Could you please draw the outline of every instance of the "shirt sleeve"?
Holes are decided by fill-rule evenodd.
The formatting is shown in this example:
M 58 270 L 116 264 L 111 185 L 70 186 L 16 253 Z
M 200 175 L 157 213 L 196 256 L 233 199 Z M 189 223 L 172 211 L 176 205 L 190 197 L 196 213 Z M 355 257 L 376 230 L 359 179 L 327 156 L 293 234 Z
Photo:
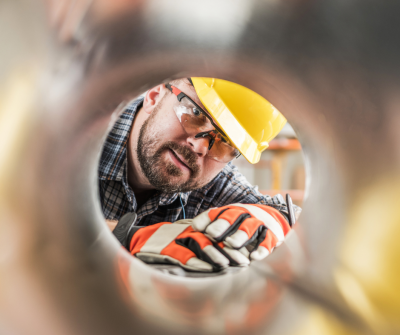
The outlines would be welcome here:
M 252 204 L 258 204 L 267 205 L 277 209 L 286 215 L 288 214 L 286 202 L 281 194 L 278 194 L 272 197 L 268 195 L 263 195 L 258 191 L 258 187 L 250 184 L 234 165 L 230 163 L 225 168 L 218 177 L 218 181 L 213 185 L 215 197 L 213 203 L 213 207 L 219 207 L 235 203 Z M 295 205 L 293 205 L 295 212 L 297 218 L 301 212 L 301 208 Z

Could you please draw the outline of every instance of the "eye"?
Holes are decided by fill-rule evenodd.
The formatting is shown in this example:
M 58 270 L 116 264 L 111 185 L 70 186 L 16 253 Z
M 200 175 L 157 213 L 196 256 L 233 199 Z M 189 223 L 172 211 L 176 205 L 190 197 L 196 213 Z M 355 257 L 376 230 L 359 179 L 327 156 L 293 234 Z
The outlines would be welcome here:
M 194 108 L 193 110 L 193 114 L 196 116 L 200 116 L 201 115 L 201 111 L 197 110 L 199 109 Z

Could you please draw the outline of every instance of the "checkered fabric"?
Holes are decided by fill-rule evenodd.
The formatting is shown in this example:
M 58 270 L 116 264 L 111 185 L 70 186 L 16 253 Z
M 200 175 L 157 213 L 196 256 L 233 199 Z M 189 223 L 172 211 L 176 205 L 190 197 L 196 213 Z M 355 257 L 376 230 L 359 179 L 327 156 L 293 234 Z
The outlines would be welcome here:
M 256 204 L 262 204 L 271 206 L 286 214 L 286 205 L 281 195 L 274 196 L 262 195 L 256 188 L 251 185 L 232 163 L 228 163 L 224 168 L 212 181 L 202 188 L 185 193 L 165 194 L 157 192 L 144 204 L 139 209 L 134 194 L 128 183 L 127 172 L 127 143 L 134 118 L 136 113 L 141 107 L 144 99 L 140 98 L 130 103 L 118 119 L 108 136 L 104 145 L 99 166 L 99 190 L 102 209 L 106 219 L 119 220 L 126 212 L 137 211 L 138 218 L 136 225 L 145 226 L 163 222 L 174 222 L 183 218 L 182 203 L 185 209 L 186 218 L 192 218 L 212 207 L 219 207 L 233 203 Z

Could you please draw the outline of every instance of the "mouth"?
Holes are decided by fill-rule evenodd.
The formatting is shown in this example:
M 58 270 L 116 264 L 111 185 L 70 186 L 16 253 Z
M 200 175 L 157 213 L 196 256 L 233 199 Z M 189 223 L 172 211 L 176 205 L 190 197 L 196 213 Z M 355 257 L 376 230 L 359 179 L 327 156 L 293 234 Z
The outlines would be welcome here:
M 179 167 L 179 168 L 183 170 L 188 170 L 190 173 L 191 171 L 191 170 L 182 157 L 173 150 L 172 149 L 168 149 L 169 154 L 175 165 Z

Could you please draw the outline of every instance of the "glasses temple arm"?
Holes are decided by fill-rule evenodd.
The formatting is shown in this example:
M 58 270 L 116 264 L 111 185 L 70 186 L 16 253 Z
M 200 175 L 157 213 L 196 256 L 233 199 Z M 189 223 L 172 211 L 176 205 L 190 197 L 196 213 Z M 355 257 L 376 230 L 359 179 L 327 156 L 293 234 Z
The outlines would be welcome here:
M 197 140 L 197 138 L 202 138 L 209 137 L 210 141 L 209 142 L 208 150 L 211 150 L 212 147 L 215 142 L 215 141 L 214 137 L 210 134 L 212 131 L 207 131 L 205 132 L 201 132 L 194 136 Z

